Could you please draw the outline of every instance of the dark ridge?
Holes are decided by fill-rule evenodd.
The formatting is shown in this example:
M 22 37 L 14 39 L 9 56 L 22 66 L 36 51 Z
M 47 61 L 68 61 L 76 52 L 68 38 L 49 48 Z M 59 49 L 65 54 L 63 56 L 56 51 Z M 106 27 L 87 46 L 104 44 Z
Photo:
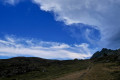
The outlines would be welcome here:
M 17 78 L 16 76 L 25 76 L 29 75 L 29 76 L 25 78 L 34 78 L 38 77 L 36 78 L 41 78 L 41 79 L 46 77 L 53 76 L 53 77 L 58 76 L 60 75 L 69 73 L 82 70 L 86 69 L 91 66 L 91 64 L 102 62 L 116 62 L 120 61 L 120 49 L 114 50 L 103 48 L 102 50 L 95 53 L 91 58 L 92 59 L 82 60 L 77 59 L 71 60 L 52 60 L 46 59 L 35 57 L 16 57 L 8 59 L 0 59 L 0 80 L 6 80 L 3 78 L 9 78 L 8 80 L 13 80 L 10 78 Z M 21 77 L 23 78 L 25 77 Z
M 78 60 L 74 59 L 76 60 L 65 60 L 61 61 L 57 60 L 51 60 L 39 58 L 33 57 L 13 57 L 15 58 L 5 59 L 1 59 L 0 62 L 0 77 L 10 77 L 15 75 L 19 75 L 31 72 L 36 72 L 36 71 L 40 73 L 48 71 L 51 69 L 56 70 L 58 69 L 58 71 L 60 67 L 60 69 L 62 68 L 66 68 L 64 69 L 68 68 L 69 70 L 69 66 L 67 65 L 74 66 L 72 65 L 74 64 L 78 66 L 79 65 L 79 61 L 81 61 L 80 62 L 84 60 Z
M 43 66 L 48 66 L 52 63 L 58 62 L 58 60 L 50 60 L 34 57 L 13 57 L 15 58 L 5 59 L 1 59 L 0 62 L 0 78 L 2 75 L 2 77 L 6 76 L 9 77 L 9 76 L 21 74 L 26 73 L 31 71 L 42 70 L 38 68 L 41 68 Z
M 96 54 L 95 52 L 91 58 L 92 59 L 105 58 L 111 57 L 115 57 L 117 59 L 115 60 L 120 60 L 120 49 L 114 50 L 109 49 L 105 48 L 104 47 L 101 51 L 97 51 Z

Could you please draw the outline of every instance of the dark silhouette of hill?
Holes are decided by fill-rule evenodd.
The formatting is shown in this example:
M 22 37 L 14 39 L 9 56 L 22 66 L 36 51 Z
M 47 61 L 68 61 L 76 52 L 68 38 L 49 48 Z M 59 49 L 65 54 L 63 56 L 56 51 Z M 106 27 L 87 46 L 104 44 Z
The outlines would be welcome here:
M 0 60 L 0 76 L 3 77 L 9 77 L 9 76 L 21 74 L 33 71 L 37 71 L 42 70 L 44 71 L 44 67 L 42 66 L 50 66 L 52 64 L 59 64 L 59 61 L 57 60 L 50 60 L 34 57 L 13 57 L 15 58 L 8 59 L 4 59 Z
M 73 60 L 51 60 L 34 57 L 16 57 L 8 59 L 0 59 L 0 80 L 120 80 L 120 49 L 116 50 L 114 50 L 103 48 L 102 50 L 95 53 L 91 58 L 92 59 L 82 60 L 75 59 Z
M 14 76 L 15 77 L 20 75 L 24 76 L 28 75 L 27 76 L 29 75 L 30 80 L 32 80 L 32 78 L 44 78 L 46 76 L 53 76 L 53 77 L 64 74 L 72 72 L 79 70 L 86 69 L 88 67 L 89 61 L 81 60 L 76 60 L 78 59 L 72 60 L 65 60 L 61 61 L 57 60 L 51 60 L 39 58 L 33 57 L 14 57 L 16 58 L 6 59 L 1 59 L 0 62 L 0 78 L 1 76 L 0 80 L 3 79 L 1 80 L 5 80 L 7 78 L 8 80 L 12 80 L 10 79 Z M 21 77 L 24 78 L 26 77 Z M 28 80 L 28 78 L 26 79 Z
M 120 60 L 120 49 L 114 50 L 109 49 L 105 48 L 104 48 L 100 51 L 98 51 L 92 55 L 94 56 L 91 57 L 91 59 L 96 59 L 101 58 L 104 59 L 102 58 L 108 59 L 113 58 L 110 60 Z

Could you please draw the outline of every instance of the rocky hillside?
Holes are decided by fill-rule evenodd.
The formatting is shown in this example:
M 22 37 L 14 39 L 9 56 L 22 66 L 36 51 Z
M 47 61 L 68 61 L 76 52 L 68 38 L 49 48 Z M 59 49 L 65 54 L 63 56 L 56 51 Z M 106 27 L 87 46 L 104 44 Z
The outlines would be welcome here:
M 92 59 L 103 58 L 107 58 L 113 56 L 111 57 L 117 59 L 115 60 L 120 60 L 120 49 L 114 50 L 104 48 L 100 51 L 97 51 L 96 54 L 95 52 L 91 58 Z
M 48 79 L 49 80 L 51 78 L 55 78 L 60 76 L 66 74 L 73 72 L 78 71 L 85 69 L 89 66 L 90 62 L 86 60 L 77 60 L 79 59 L 71 60 L 66 60 L 62 61 L 56 60 L 50 60 L 38 58 L 30 57 L 14 57 L 16 58 L 6 59 L 0 60 L 0 80 L 31 80 L 40 79 L 40 80 L 44 78 Z
M 31 57 L 17 57 L 9 59 L 1 59 L 0 62 L 0 80 L 120 80 L 120 49 L 116 50 L 112 50 L 104 48 L 100 51 L 96 52 L 91 58 L 92 59 L 84 60 L 80 60 L 76 59 L 72 60 L 51 60 L 39 58 Z

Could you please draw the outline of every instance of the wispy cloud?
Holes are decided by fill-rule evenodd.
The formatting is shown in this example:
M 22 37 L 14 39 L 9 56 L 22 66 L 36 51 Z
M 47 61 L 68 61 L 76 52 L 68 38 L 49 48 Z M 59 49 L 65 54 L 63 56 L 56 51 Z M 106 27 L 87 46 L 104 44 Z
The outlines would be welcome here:
M 56 21 L 62 21 L 67 25 L 78 24 L 82 23 L 85 24 L 90 25 L 90 27 L 98 30 L 99 32 L 100 30 L 101 38 L 99 42 L 99 45 L 102 47 L 115 48 L 119 48 L 120 43 L 120 36 L 119 38 L 120 32 L 120 14 L 120 0 L 29 0 L 31 1 L 39 6 L 41 10 L 43 10 L 47 12 L 53 12 L 55 16 Z M 15 4 L 22 0 L 2 0 L 5 2 L 13 5 L 14 4 Z M 91 37 L 90 39 L 87 35 L 88 39 L 88 41 L 90 41 L 94 43 L 95 41 L 93 41 Z M 82 33 L 86 35 L 88 32 L 86 29 L 86 33 Z M 99 41 L 97 40 L 96 40 L 97 43 Z M 91 33 L 88 35 L 92 35 Z M 110 46 L 111 45 L 113 46 Z
M 84 43 L 79 45 L 79 44 L 70 45 L 63 43 L 51 42 L 41 41 L 30 39 L 15 38 L 15 37 L 6 36 L 4 40 L 0 39 L 0 56 L 11 56 L 9 57 L 16 56 L 20 56 L 18 55 L 22 56 L 26 55 L 31 56 L 44 58 L 51 59 L 75 59 L 73 58 L 84 59 L 90 57 L 91 57 L 91 56 L 94 51 L 95 50 L 90 49 L 88 44 Z
M 15 5 L 17 2 L 18 4 L 20 0 L 2 0 L 3 2 L 8 4 Z
M 67 25 L 83 23 L 84 24 L 91 25 L 90 27 L 94 28 L 99 30 L 101 34 L 101 40 L 99 42 L 100 46 L 103 47 L 114 48 L 118 48 L 120 44 L 119 42 L 120 40 L 119 36 L 120 34 L 120 22 L 119 24 L 120 18 L 120 0 L 51 0 L 33 0 L 34 2 L 35 3 L 39 5 L 41 10 L 43 10 L 47 12 L 51 11 L 52 12 L 55 14 L 55 17 L 57 21 L 62 21 Z M 103 44 L 104 42 L 104 46 Z M 113 46 L 110 46 L 111 45 Z

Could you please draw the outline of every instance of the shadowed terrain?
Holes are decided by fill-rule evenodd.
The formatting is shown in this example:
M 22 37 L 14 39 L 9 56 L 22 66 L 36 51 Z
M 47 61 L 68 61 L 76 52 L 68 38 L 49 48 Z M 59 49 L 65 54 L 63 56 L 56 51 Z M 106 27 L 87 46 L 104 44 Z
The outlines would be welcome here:
M 0 80 L 120 80 L 120 50 L 111 50 L 103 48 L 100 52 L 96 52 L 91 58 L 92 59 L 84 60 L 80 60 L 76 59 L 72 60 L 49 60 L 40 58 L 30 57 L 17 57 L 9 59 L 1 59 L 0 62 Z

